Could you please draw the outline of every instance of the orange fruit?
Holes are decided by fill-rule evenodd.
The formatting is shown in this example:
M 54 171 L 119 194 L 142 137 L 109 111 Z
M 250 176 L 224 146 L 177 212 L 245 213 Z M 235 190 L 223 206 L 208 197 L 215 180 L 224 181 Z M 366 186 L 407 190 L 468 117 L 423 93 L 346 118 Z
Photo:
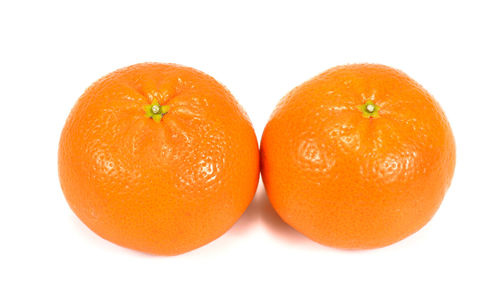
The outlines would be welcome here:
M 248 117 L 228 90 L 211 77 L 194 69 L 173 64 L 144 63 L 124 68 L 103 77 L 86 90 L 72 110 L 62 132 L 59 149 L 59 173 L 62 189 L 72 210 L 87 226 L 101 237 L 122 246 L 153 254 L 174 255 L 186 252 L 206 244 L 220 236 L 232 226 L 243 213 L 253 198 L 259 178 L 259 156 L 257 139 Z
M 414 233 L 427 223 L 437 210 L 451 182 L 455 164 L 455 143 L 450 126 L 440 106 L 428 92 L 402 72 L 382 65 L 356 64 L 332 68 L 297 87 L 283 98 L 273 113 L 263 133 L 261 144 L 261 170 L 266 190 L 273 206 L 284 221 L 311 239 L 325 245 L 341 248 L 362 249 L 381 247 L 394 243 Z

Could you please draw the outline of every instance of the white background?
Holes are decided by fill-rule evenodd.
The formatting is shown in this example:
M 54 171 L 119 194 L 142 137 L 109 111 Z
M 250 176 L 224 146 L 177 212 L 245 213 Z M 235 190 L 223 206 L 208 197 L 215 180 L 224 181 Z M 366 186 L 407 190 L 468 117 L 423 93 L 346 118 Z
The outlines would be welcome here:
M 0 5 L 0 84 L 1 88 L 0 209 L 0 303 L 268 303 L 307 303 L 320 302 L 343 303 L 500 303 L 500 200 L 498 191 L 500 179 L 500 84 L 499 9 L 494 1 L 414 1 L 376 1 L 336 3 L 332 1 L 295 3 L 291 1 L 211 1 L 165 1 L 154 3 L 143 1 L 82 1 L 79 5 L 68 1 L 3 1 Z M 173 62 L 194 67 L 211 75 L 229 88 L 249 114 L 259 138 L 270 114 L 279 99 L 296 85 L 335 65 L 362 62 L 382 63 L 403 70 L 429 90 L 442 105 L 452 126 L 457 142 L 457 165 L 453 183 L 440 209 L 431 222 L 416 234 L 392 246 L 376 250 L 351 252 L 324 247 L 307 239 L 284 224 L 272 209 L 261 186 L 247 212 L 228 233 L 205 247 L 177 257 L 154 257 L 121 248 L 99 238 L 85 227 L 70 210 L 59 187 L 57 172 L 57 151 L 60 132 L 71 107 L 85 88 L 100 77 L 118 68 L 144 61 Z

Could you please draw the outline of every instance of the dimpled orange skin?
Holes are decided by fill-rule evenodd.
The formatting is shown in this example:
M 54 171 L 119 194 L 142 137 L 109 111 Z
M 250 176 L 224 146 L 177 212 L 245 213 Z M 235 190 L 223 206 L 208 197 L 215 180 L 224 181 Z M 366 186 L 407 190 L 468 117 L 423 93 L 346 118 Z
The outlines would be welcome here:
M 122 246 L 157 255 L 177 255 L 207 244 L 227 231 L 243 213 L 253 198 L 259 178 L 259 156 L 257 139 L 248 117 L 228 90 L 211 77 L 194 69 L 173 64 L 144 63 L 117 70 L 94 83 L 80 98 L 72 110 L 61 135 L 59 151 L 59 172 L 62 189 L 71 208 L 88 227 L 103 238 Z M 145 116 L 145 108 L 155 101 L 170 108 L 159 122 Z
M 273 206 L 284 221 L 311 239 L 325 245 L 348 249 L 365 249 L 381 247 L 394 243 L 416 232 L 429 221 L 437 210 L 451 182 L 455 165 L 455 142 L 450 126 L 441 108 L 431 95 L 404 73 L 386 66 L 369 64 L 356 64 L 332 68 L 297 87 L 282 99 L 265 128 L 261 143 L 261 169 L 266 191 Z M 370 101 L 379 107 L 376 117 L 365 117 L 360 107 Z

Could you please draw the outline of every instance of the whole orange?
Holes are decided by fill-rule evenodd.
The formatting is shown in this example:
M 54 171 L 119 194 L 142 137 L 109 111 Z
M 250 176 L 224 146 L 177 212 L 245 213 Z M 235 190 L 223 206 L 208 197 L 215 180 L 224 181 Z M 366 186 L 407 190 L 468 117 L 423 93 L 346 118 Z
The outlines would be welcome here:
M 72 110 L 62 132 L 59 149 L 59 173 L 62 189 L 71 208 L 88 227 L 103 238 L 122 246 L 153 254 L 174 255 L 186 252 L 206 244 L 220 236 L 232 226 L 243 213 L 253 198 L 259 178 L 259 156 L 257 139 L 247 115 L 227 89 L 211 77 L 194 69 L 173 64 L 144 63 L 124 68 L 103 77 L 86 90 Z
M 282 99 L 265 128 L 261 143 L 261 167 L 263 179 L 270 201 L 283 220 L 308 237 L 322 244 L 340 248 L 359 249 L 382 247 L 400 240 L 414 233 L 427 223 L 437 210 L 451 182 L 455 165 L 455 143 L 450 126 L 441 108 L 431 95 L 404 73 L 386 66 L 369 64 L 356 64 L 332 68 L 297 87 Z

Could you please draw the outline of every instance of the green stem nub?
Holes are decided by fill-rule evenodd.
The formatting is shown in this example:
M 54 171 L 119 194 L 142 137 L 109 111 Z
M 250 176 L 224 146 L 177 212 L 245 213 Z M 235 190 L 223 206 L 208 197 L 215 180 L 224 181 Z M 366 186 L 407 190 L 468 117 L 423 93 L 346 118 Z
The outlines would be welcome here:
M 162 119 L 163 115 L 164 115 L 169 111 L 170 107 L 167 105 L 160 105 L 157 99 L 155 97 L 150 105 L 146 105 L 145 104 L 144 109 L 146 113 L 145 116 L 152 119 L 156 122 L 160 122 Z
M 362 116 L 366 118 L 374 118 L 379 117 L 379 113 L 378 112 L 380 108 L 379 106 L 375 104 L 372 100 L 368 100 L 365 104 L 358 106 L 358 109 L 362 112 Z

